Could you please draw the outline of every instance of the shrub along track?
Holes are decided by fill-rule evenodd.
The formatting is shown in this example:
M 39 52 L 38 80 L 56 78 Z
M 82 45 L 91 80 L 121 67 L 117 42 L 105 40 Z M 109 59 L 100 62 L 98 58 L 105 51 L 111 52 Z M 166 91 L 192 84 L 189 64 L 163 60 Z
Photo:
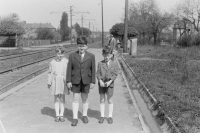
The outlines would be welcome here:
M 31 52 L 18 54 L 10 56 L 1 57 L 0 60 L 1 66 L 2 66 L 0 70 L 0 95 L 4 93 L 14 87 L 48 70 L 48 66 L 50 61 L 54 56 L 55 58 L 55 48 L 53 48 L 49 49 Z M 67 57 L 69 53 L 76 50 L 76 47 L 74 47 L 66 46 L 65 55 L 65 57 Z M 36 58 L 31 58 L 34 57 Z

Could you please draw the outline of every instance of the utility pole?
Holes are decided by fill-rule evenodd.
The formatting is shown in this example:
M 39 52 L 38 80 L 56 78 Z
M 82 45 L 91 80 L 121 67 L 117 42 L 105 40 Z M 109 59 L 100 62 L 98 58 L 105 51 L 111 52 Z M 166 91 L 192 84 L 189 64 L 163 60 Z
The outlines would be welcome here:
M 88 10 L 87 12 L 82 12 L 76 11 L 78 12 L 73 12 L 73 11 L 72 7 L 74 6 L 70 6 L 70 11 L 62 11 L 65 12 L 70 12 L 70 17 L 71 27 L 71 31 L 72 31 L 72 18 L 73 14 L 71 13 L 83 13 L 81 14 L 85 13 L 89 14 Z M 63 13 L 61 12 L 50 12 L 50 14 L 57 13 Z M 71 46 L 72 44 L 72 32 L 71 33 Z M 81 20 L 79 19 L 73 19 L 74 20 Z
M 102 47 L 104 47 L 104 31 L 103 18 L 103 0 L 101 0 L 102 13 Z
M 89 31 L 90 29 L 90 20 L 89 22 Z
M 70 19 L 71 23 L 71 46 L 72 44 L 72 10 L 73 12 L 72 7 L 74 6 L 70 6 L 70 17 L 71 21 Z
M 95 33 L 97 37 L 97 26 L 96 28 L 96 33 Z
M 81 23 L 82 29 L 81 27 L 82 31 L 82 36 L 83 34 L 83 21 L 86 20 L 94 20 L 95 22 L 95 19 L 84 19 L 83 14 L 81 17 Z M 89 23 L 89 30 L 90 28 L 90 21 Z
M 128 0 L 125 0 L 125 12 L 124 25 L 124 45 L 123 52 L 126 53 L 127 51 L 127 36 L 128 22 L 128 17 L 127 19 L 128 11 Z
M 83 35 L 83 14 L 81 17 L 81 22 L 82 26 L 81 31 L 82 29 L 82 37 Z

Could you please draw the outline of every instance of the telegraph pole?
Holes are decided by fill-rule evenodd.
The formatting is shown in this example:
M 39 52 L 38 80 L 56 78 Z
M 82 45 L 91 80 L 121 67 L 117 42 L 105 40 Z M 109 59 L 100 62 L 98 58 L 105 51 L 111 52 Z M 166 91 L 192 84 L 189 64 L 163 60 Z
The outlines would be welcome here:
M 89 31 L 90 29 L 90 20 L 89 22 Z
M 78 12 L 80 11 L 76 12 L 73 12 L 73 11 L 72 7 L 74 6 L 70 6 L 70 11 L 62 11 L 65 12 L 70 12 L 70 16 L 71 28 L 71 45 L 72 45 L 72 18 L 73 14 L 71 13 L 83 13 L 81 14 L 85 13 L 88 13 L 89 14 L 88 10 L 87 12 Z M 57 13 L 63 13 L 61 12 L 50 12 L 50 14 Z M 74 20 L 81 20 L 79 19 L 73 19 Z M 82 25 L 83 25 L 83 24 L 82 23 Z M 82 34 L 83 34 L 83 33 L 82 32 Z
M 102 47 L 104 47 L 104 32 L 103 19 L 103 0 L 101 0 L 102 13 Z
M 83 34 L 83 21 L 86 20 L 96 20 L 94 19 L 84 19 L 83 14 L 81 17 L 81 23 L 82 29 L 81 27 L 82 31 L 82 36 Z M 89 23 L 89 30 L 90 28 L 90 21 Z
M 73 9 L 72 11 L 72 6 L 70 6 L 70 17 L 71 21 L 70 19 L 71 23 L 71 46 L 72 44 L 72 13 Z
M 81 19 L 82 29 L 81 27 L 82 30 L 82 37 L 83 35 L 83 15 L 82 14 Z
M 124 45 L 123 52 L 126 53 L 127 51 L 127 36 L 128 22 L 128 17 L 127 19 L 128 11 L 128 0 L 125 0 L 125 12 L 124 25 Z

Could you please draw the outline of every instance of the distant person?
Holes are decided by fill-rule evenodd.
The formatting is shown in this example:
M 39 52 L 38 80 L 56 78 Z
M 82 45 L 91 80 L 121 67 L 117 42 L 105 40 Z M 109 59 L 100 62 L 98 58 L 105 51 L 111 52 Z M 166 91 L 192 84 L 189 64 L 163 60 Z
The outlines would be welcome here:
M 113 50 L 111 51 L 116 50 L 117 45 L 117 41 L 113 35 L 110 35 L 110 39 L 108 45 L 108 46 Z
M 110 35 L 110 39 L 108 45 L 111 49 L 112 53 L 110 53 L 114 56 L 110 59 L 115 60 L 115 57 L 117 53 L 117 48 L 118 50 L 117 46 L 118 48 L 117 43 L 117 39 L 112 35 Z
M 89 103 L 88 98 L 89 91 L 93 88 L 96 80 L 95 79 L 95 75 L 96 71 L 95 67 L 95 57 L 93 54 L 86 51 L 88 47 L 86 38 L 84 37 L 79 37 L 78 39 L 77 37 L 78 51 L 75 52 L 70 54 L 69 57 L 69 61 L 67 71 L 67 81 L 66 81 L 68 86 L 71 90 L 73 93 L 72 109 L 73 111 L 73 120 L 71 124 L 71 126 L 76 126 L 78 122 L 79 99 L 80 95 L 81 95 L 82 102 L 83 106 L 83 115 L 82 120 L 84 124 L 88 123 L 88 119 L 87 115 Z
M 130 50 L 131 46 L 131 41 L 129 37 L 127 40 L 127 53 L 130 53 L 131 48 Z
M 118 68 L 116 62 L 111 60 L 112 56 L 112 51 L 110 47 L 106 46 L 105 46 L 102 51 L 102 54 L 104 58 L 104 60 L 103 60 L 98 63 L 97 72 L 97 76 L 99 89 L 100 99 L 100 106 L 101 118 L 99 119 L 99 123 L 103 123 L 103 122 L 105 118 L 104 111 L 105 113 L 105 100 L 107 95 L 108 109 L 109 113 L 108 115 L 108 119 L 107 119 L 109 124 L 112 124 L 113 122 L 113 115 L 112 117 L 113 111 L 113 101 L 114 85 L 114 81 L 117 77 L 118 73 Z
M 64 58 L 64 51 L 62 47 L 58 47 L 55 51 L 56 51 L 56 58 L 51 61 L 49 65 L 48 80 L 48 87 L 50 90 L 52 95 L 54 95 L 54 99 L 55 109 L 56 115 L 55 122 L 59 122 L 59 121 L 63 122 L 65 121 L 64 117 L 64 113 L 65 107 L 64 108 L 65 100 L 65 95 L 69 95 L 69 91 L 66 85 L 66 72 L 68 61 L 68 59 Z

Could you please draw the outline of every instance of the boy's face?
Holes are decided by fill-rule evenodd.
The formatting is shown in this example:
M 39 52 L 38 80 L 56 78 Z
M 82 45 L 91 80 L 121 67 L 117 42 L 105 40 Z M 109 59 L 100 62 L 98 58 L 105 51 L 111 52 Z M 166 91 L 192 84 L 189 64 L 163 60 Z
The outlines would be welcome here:
M 84 52 L 87 50 L 88 46 L 87 45 L 79 44 L 78 45 L 78 49 L 80 54 L 86 53 Z
M 111 54 L 103 54 L 103 55 L 105 62 L 109 62 L 111 59 L 113 55 Z

